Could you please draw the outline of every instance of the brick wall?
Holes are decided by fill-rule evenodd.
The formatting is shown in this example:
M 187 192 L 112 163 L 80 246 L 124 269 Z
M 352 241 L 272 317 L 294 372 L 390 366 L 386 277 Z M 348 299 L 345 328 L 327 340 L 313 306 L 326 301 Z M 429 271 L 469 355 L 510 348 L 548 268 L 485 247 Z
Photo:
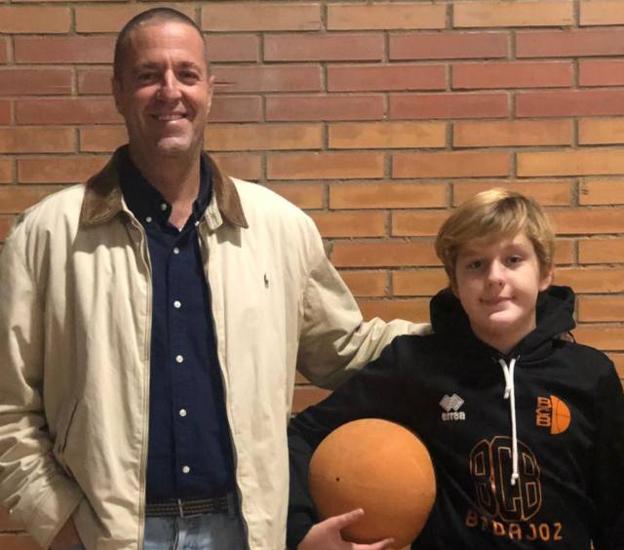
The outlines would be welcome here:
M 218 85 L 206 143 L 231 173 L 270 186 L 312 214 L 327 242 L 329 254 L 356 296 L 365 314 L 427 321 L 427 299 L 446 282 L 432 249 L 432 237 L 451 208 L 474 192 L 495 185 L 511 186 L 539 199 L 557 224 L 558 238 L 556 281 L 573 286 L 579 293 L 576 338 L 609 352 L 624 378 L 624 3 L 619 0 L 457 1 L 281 1 L 212 1 L 175 3 L 204 28 Z M 108 91 L 114 34 L 131 15 L 155 4 L 147 2 L 1 0 L 0 5 L 0 242 L 6 235 L 16 213 L 64 184 L 82 181 L 104 163 L 111 152 L 126 136 Z M 25 535 L 9 533 L 19 529 L 0 515 L 0 549 L 35 548 Z M 296 409 L 320 397 L 320 391 L 301 385 L 296 396 Z

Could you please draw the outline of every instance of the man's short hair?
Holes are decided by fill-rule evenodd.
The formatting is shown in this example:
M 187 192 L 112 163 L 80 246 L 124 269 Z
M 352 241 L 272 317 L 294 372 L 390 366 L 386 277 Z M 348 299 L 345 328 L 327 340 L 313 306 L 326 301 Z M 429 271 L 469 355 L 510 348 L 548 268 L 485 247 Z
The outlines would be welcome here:
M 460 205 L 442 225 L 435 240 L 435 251 L 443 264 L 451 285 L 456 283 L 455 268 L 461 247 L 476 239 L 483 239 L 512 237 L 523 229 L 534 247 L 542 275 L 546 274 L 552 269 L 555 244 L 555 237 L 553 229 L 543 210 L 536 201 L 517 192 L 501 188 L 494 188 L 479 193 Z
M 186 24 L 195 29 L 203 42 L 203 36 L 200 27 L 193 20 L 183 13 L 172 8 L 166 7 L 157 7 L 149 9 L 138 14 L 128 21 L 121 30 L 117 37 L 114 50 L 113 73 L 114 77 L 117 81 L 121 81 L 121 74 L 131 33 L 140 26 L 151 21 L 158 22 L 176 22 Z M 206 54 L 206 63 L 208 67 L 208 60 Z

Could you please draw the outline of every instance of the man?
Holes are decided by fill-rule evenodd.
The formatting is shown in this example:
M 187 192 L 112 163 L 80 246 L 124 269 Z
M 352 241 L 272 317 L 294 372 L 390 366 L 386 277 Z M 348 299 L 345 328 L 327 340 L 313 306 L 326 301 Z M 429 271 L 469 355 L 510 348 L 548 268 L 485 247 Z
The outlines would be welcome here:
M 125 119 L 129 141 L 86 186 L 74 186 L 51 196 L 21 216 L 6 243 L 0 259 L 0 495 L 4 504 L 44 548 L 132 549 L 197 547 L 233 550 L 240 548 L 282 550 L 284 540 L 288 477 L 286 434 L 296 366 L 315 383 L 330 387 L 376 356 L 395 335 L 419 328 L 404 322 L 363 321 L 354 300 L 326 258 L 319 235 L 308 216 L 263 187 L 227 177 L 201 149 L 213 91 L 201 32 L 189 18 L 174 10 L 159 7 L 133 18 L 120 33 L 115 50 L 113 89 L 117 108 Z

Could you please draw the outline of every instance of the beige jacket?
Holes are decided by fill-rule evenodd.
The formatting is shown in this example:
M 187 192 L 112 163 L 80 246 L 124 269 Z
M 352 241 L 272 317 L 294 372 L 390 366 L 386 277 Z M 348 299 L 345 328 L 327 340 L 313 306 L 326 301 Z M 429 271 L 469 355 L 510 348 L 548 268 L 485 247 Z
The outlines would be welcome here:
M 70 187 L 43 200 L 20 217 L 0 256 L 0 500 L 45 548 L 71 515 L 87 549 L 142 549 L 148 421 L 151 303 L 150 267 L 144 230 L 123 203 L 114 159 L 85 186 Z M 286 427 L 291 407 L 296 367 L 319 386 L 338 384 L 347 370 L 360 367 L 376 355 L 397 334 L 421 329 L 402 321 L 387 324 L 377 319 L 365 324 L 349 291 L 326 258 L 321 240 L 313 222 L 297 208 L 260 185 L 224 177 L 214 166 L 214 193 L 199 228 L 206 277 L 210 286 L 218 352 L 235 457 L 237 485 L 250 549 L 284 549 L 288 480 Z

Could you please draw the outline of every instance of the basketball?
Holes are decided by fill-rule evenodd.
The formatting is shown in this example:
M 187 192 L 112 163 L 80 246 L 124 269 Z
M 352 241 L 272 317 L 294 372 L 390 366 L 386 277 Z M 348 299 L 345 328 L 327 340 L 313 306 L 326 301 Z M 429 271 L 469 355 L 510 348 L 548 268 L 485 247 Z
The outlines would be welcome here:
M 358 543 L 370 543 L 389 537 L 395 538 L 395 548 L 401 548 L 411 543 L 419 534 L 427 520 L 435 499 L 436 487 L 434 470 L 428 451 L 418 437 L 408 429 L 396 423 L 379 419 L 370 418 L 352 421 L 341 426 L 329 434 L 316 449 L 311 460 L 309 472 L 309 485 L 312 498 L 322 519 L 348 512 L 357 508 L 364 508 L 365 516 L 341 531 L 345 540 Z

